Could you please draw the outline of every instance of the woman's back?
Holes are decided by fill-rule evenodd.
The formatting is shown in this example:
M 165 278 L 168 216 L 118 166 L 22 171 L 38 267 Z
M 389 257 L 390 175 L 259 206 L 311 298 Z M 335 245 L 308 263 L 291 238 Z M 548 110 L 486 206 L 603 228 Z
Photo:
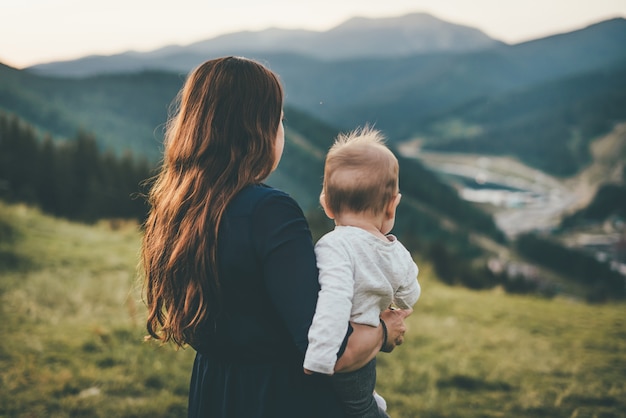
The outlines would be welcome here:
M 228 205 L 220 226 L 218 245 L 218 267 L 223 310 L 215 325 L 204 324 L 194 345 L 198 353 L 194 365 L 190 390 L 189 417 L 326 417 L 341 416 L 340 407 L 330 387 L 327 375 L 306 376 L 302 369 L 303 356 L 308 343 L 307 334 L 314 313 L 319 286 L 311 236 L 305 219 L 298 205 L 287 194 L 263 185 L 251 185 L 242 190 Z

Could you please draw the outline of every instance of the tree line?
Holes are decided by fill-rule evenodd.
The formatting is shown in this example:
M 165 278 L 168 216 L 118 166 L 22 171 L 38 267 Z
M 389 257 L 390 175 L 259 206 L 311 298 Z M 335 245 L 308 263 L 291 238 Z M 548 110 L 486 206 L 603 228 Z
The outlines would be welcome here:
M 53 215 L 79 221 L 90 222 L 103 218 L 119 218 L 143 220 L 148 210 L 143 196 L 147 190 L 144 182 L 152 176 L 152 165 L 146 159 L 136 158 L 129 152 L 119 155 L 100 149 L 93 134 L 80 130 L 73 138 L 62 141 L 54 141 L 50 135 L 39 135 L 34 127 L 14 116 L 0 112 L 0 198 L 8 202 L 22 202 L 38 206 L 44 211 Z
M 521 254 L 536 263 L 560 272 L 572 280 L 584 285 L 587 289 L 587 300 L 593 302 L 600 302 L 610 299 L 622 299 L 626 297 L 626 278 L 607 263 L 598 260 L 592 255 L 576 249 L 568 248 L 553 240 L 536 234 L 529 233 L 519 236 L 516 242 L 516 247 Z
M 572 227 L 589 222 L 603 222 L 613 216 L 623 220 L 626 219 L 626 184 L 605 183 L 599 188 L 590 204 L 586 207 L 563 219 L 561 223 L 561 227 L 566 228 Z M 626 169 L 625 167 L 624 178 L 626 182 Z

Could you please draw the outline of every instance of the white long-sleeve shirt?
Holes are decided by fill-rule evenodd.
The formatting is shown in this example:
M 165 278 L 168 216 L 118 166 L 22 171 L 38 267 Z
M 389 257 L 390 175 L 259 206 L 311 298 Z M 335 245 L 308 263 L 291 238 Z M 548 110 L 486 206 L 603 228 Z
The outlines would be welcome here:
M 407 249 L 392 235 L 387 236 L 387 242 L 360 228 L 349 226 L 338 226 L 319 240 L 315 247 L 321 289 L 319 293 L 315 314 L 308 335 L 309 343 L 304 362 L 304 368 L 319 373 L 332 374 L 337 360 L 337 353 L 346 334 L 349 321 L 378 327 L 380 313 L 393 304 L 402 309 L 411 308 L 419 298 L 421 289 L 417 280 L 418 268 Z

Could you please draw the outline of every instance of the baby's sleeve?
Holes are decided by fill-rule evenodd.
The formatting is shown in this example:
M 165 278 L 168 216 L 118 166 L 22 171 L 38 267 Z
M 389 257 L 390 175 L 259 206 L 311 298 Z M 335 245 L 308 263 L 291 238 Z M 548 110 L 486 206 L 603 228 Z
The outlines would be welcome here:
M 323 237 L 315 247 L 315 251 L 319 273 L 320 290 L 313 321 L 308 334 L 309 342 L 304 361 L 304 368 L 318 373 L 333 374 L 338 352 L 345 338 L 349 323 L 354 289 L 354 283 L 352 263 L 347 251 Z
M 407 264 L 407 273 L 403 281 L 403 285 L 400 286 L 394 296 L 394 303 L 401 309 L 407 309 L 413 307 L 421 295 L 421 287 L 417 278 L 419 273 L 418 267 L 411 257 L 410 253 L 406 250 L 406 257 L 404 257 Z

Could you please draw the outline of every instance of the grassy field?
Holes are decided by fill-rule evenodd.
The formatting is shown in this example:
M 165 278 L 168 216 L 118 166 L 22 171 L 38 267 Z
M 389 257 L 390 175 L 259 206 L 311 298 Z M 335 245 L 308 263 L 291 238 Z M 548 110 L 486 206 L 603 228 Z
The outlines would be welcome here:
M 144 309 L 136 276 L 140 236 L 136 225 L 123 222 L 104 222 L 92 227 L 49 218 L 28 207 L 0 205 L 0 331 L 4 339 L 0 345 L 0 417 L 181 417 L 186 415 L 187 387 L 194 350 L 178 350 L 144 342 Z M 419 260 L 423 293 L 410 320 L 406 343 L 391 354 L 378 355 L 378 391 L 387 399 L 391 417 L 626 417 L 626 304 L 592 305 L 558 298 L 551 300 L 509 295 L 497 290 L 479 292 L 444 286 L 434 279 L 427 262 Z

